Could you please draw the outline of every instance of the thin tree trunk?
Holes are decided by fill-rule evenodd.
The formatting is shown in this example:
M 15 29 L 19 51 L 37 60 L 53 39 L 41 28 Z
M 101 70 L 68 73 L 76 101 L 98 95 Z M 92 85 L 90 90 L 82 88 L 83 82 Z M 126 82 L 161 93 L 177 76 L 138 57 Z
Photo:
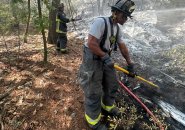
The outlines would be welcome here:
M 68 0 L 69 7 L 71 16 L 73 19 L 73 12 L 71 6 L 71 2 L 72 1 Z M 76 30 L 76 28 L 74 22 L 75 21 L 72 21 L 74 29 Z
M 48 34 L 48 40 L 47 38 L 48 44 L 56 44 L 57 43 L 57 39 L 56 26 L 56 10 L 57 12 L 56 8 L 57 10 L 59 3 L 60 5 L 60 0 L 52 0 L 52 8 L 50 9 L 49 16 L 49 27 L 48 31 L 49 29 Z
M 42 15 L 41 7 L 40 0 L 36 0 L 38 1 L 38 5 L 39 19 L 42 21 L 40 23 L 42 36 L 43 36 L 44 50 L 44 63 L 47 63 L 47 45 L 45 33 L 44 28 L 43 22 Z
M 98 12 L 99 16 L 100 14 L 100 0 L 97 0 Z
M 30 19 L 31 12 L 30 5 L 30 0 L 28 0 L 28 16 L 26 30 L 24 36 L 24 43 L 27 43 L 27 39 L 29 27 Z
M 104 11 L 105 5 L 107 6 L 106 0 L 103 0 L 101 6 L 102 4 L 101 9 L 101 15 L 104 15 Z
M 20 31 L 20 26 L 18 26 L 18 31 L 17 29 L 18 33 L 17 31 L 18 35 L 17 33 L 18 37 L 18 45 L 19 45 L 17 58 L 19 59 L 21 46 L 21 42 Z
M 92 0 L 90 0 L 92 9 L 93 14 L 93 18 L 95 15 L 95 11 L 94 6 Z
M 15 19 L 13 20 L 15 21 L 14 26 L 16 26 L 17 30 L 17 34 L 19 42 L 18 40 L 18 43 L 19 45 L 17 58 L 19 58 L 20 50 L 21 43 L 20 34 L 20 21 L 18 17 L 17 10 L 16 12 L 17 4 L 16 2 L 12 0 L 10 3 L 11 4 L 12 14 Z
M 10 55 L 9 57 L 10 52 L 8 48 L 8 47 L 4 34 L 4 32 L 1 33 L 3 38 L 3 42 L 4 42 L 7 53 L 8 54 L 4 56 L 6 56 L 8 60 L 8 64 L 10 64 Z M 11 70 L 11 66 L 9 66 L 10 68 Z

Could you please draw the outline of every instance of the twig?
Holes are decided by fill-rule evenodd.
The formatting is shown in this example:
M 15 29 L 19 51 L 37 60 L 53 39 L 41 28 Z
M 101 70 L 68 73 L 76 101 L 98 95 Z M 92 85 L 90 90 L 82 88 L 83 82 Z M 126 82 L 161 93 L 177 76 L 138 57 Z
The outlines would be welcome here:
M 18 82 L 20 83 L 14 84 L 15 86 L 8 90 L 5 94 L 1 94 L 0 97 L 0 102 L 2 100 L 11 94 L 12 90 L 13 91 L 19 86 L 26 83 L 28 80 L 21 80 L 23 81 Z M 12 81 L 15 82 L 15 81 L 16 80 Z
M 18 86 L 15 86 L 9 90 L 4 94 L 1 94 L 0 97 L 0 101 L 4 99 L 5 98 L 10 95 L 10 93 Z
M 19 59 L 20 55 L 21 41 L 20 34 L 20 26 L 19 24 L 17 32 L 18 40 L 19 47 L 18 48 L 18 54 L 17 58 Z
M 0 123 L 1 125 L 0 130 L 4 130 L 4 125 L 2 119 L 2 115 L 0 113 Z

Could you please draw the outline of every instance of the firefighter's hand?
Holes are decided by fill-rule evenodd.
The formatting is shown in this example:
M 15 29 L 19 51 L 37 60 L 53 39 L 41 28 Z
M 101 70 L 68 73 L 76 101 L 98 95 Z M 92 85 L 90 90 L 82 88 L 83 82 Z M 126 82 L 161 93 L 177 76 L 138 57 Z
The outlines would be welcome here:
M 83 20 L 81 18 L 77 18 L 73 19 L 73 18 L 69 21 L 73 21 L 71 22 L 76 21 Z
M 114 64 L 112 60 L 108 54 L 107 53 L 102 57 L 101 58 L 101 59 L 104 65 L 111 68 L 114 68 Z
M 134 64 L 129 64 L 127 67 L 127 69 L 129 72 L 128 76 L 133 78 L 138 75 L 136 73 L 134 70 Z
M 72 22 L 76 20 L 72 18 L 69 20 L 72 21 Z

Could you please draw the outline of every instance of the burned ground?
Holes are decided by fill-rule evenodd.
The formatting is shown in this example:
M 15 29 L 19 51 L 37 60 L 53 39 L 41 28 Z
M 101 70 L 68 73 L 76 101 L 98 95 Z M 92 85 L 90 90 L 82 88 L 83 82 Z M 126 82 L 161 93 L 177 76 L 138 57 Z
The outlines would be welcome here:
M 82 58 L 82 42 L 72 37 L 69 41 L 69 54 L 58 55 L 56 54 L 54 45 L 48 45 L 48 63 L 44 65 L 43 61 L 42 47 L 38 40 L 37 42 L 33 41 L 22 45 L 21 51 L 18 53 L 16 49 L 15 39 L 10 40 L 9 43 L 12 43 L 12 47 L 8 53 L 5 49 L 1 49 L 0 58 L 1 58 L 0 65 L 1 69 L 0 73 L 1 77 L 0 81 L 1 85 L 0 89 L 1 97 L 11 89 L 10 93 L 1 99 L 1 121 L 5 129 L 11 130 L 12 129 L 23 129 L 28 130 L 35 129 L 44 130 L 48 129 L 65 130 L 90 130 L 84 120 L 84 109 L 83 104 L 84 102 L 83 93 L 77 81 L 77 74 Z M 124 129 L 160 129 L 151 120 L 149 116 L 137 102 L 124 91 L 120 89 L 117 99 L 117 103 L 121 108 L 123 115 L 121 119 L 117 119 L 111 118 L 107 120 L 111 123 L 111 128 Z M 169 129 L 175 129 L 169 125 L 168 119 L 162 116 L 162 111 L 156 104 L 152 104 L 145 102 L 147 106 L 151 109 L 164 126 Z M 140 82 L 132 80 L 132 88 Z M 41 40 L 40 35 L 36 38 Z

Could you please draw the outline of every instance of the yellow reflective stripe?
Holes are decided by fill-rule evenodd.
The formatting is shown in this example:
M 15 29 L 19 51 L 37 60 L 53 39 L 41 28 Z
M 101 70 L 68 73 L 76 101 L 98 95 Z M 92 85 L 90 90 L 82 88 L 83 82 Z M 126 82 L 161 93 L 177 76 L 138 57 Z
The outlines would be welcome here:
M 115 107 L 115 105 L 109 106 L 104 105 L 102 101 L 101 100 L 101 105 L 103 109 L 109 112 L 110 111 Z
M 60 19 L 56 18 L 56 21 L 58 22 L 62 21 Z
M 60 26 L 60 22 L 62 22 L 60 19 L 56 18 L 56 32 L 58 33 L 62 33 L 66 34 L 66 32 L 60 31 L 59 26 Z
M 58 28 L 56 31 L 57 33 L 61 33 L 66 34 L 66 32 L 60 31 Z
M 101 117 L 101 112 L 96 120 L 95 118 L 94 120 L 90 118 L 86 113 L 85 116 L 85 117 L 88 123 L 92 125 L 95 125 L 100 121 Z
M 58 19 L 57 15 L 56 18 L 56 32 L 59 33 L 60 29 L 59 31 L 60 19 Z
M 59 30 L 60 19 L 59 21 L 59 19 L 56 19 L 56 32 L 60 31 Z
M 59 50 L 63 52 L 67 51 L 67 47 L 66 49 L 61 49 Z
M 56 18 L 56 22 L 57 22 L 66 23 L 58 18 Z

